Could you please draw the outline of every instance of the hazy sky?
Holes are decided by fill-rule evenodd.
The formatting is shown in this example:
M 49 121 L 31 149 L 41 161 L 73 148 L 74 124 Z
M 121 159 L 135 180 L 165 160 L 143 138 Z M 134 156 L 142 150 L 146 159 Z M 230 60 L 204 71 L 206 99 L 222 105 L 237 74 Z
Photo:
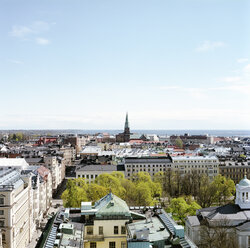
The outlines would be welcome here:
M 250 0 L 244 0 L 71 0 L 0 0 L 0 90 L 1 94 L 0 129 L 45 128 L 110 129 L 123 129 L 126 111 L 128 111 L 131 129 L 250 129 Z

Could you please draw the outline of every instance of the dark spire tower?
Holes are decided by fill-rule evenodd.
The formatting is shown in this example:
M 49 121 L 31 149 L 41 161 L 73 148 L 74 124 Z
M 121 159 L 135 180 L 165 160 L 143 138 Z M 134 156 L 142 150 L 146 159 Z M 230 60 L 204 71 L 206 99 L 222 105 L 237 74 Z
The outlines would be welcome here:
M 124 141 L 127 142 L 130 140 L 130 131 L 128 119 L 128 113 L 126 113 L 126 117 L 124 131 Z

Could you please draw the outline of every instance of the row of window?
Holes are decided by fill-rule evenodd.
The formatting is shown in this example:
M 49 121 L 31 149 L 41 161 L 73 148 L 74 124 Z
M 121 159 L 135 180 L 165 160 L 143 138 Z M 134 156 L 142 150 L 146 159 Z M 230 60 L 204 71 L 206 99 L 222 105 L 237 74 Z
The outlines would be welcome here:
M 174 163 L 215 163 L 219 161 L 213 160 L 192 160 L 194 161 L 190 160 L 175 160 Z
M 146 165 L 146 164 L 141 165 L 143 164 L 139 165 L 138 164 L 136 165 L 132 165 L 134 164 L 130 165 L 127 165 L 127 168 L 134 167 L 171 167 L 171 164 L 161 164 L 157 165 L 159 164 L 154 165 L 153 163 L 153 165 L 151 164 Z
M 98 175 L 92 175 L 94 174 L 90 175 L 87 174 L 86 177 L 86 179 L 92 179 L 97 178 Z M 82 174 L 82 178 L 85 178 L 85 175 L 83 175 Z M 78 175 L 78 179 L 79 177 L 80 179 L 81 175 Z
M 87 235 L 93 235 L 93 226 L 87 226 Z M 113 228 L 114 234 L 119 234 L 119 230 L 119 226 L 114 226 L 114 230 Z M 126 230 L 125 226 L 121 226 L 121 231 L 120 233 L 122 234 L 126 234 Z M 98 229 L 99 235 L 103 235 L 103 226 L 99 226 L 99 231 Z
M 111 241 L 110 243 L 109 241 L 109 248 L 116 248 L 116 242 L 115 241 Z M 98 248 L 97 245 L 97 243 L 95 242 L 90 242 L 90 248 Z M 123 241 L 121 243 L 121 248 L 126 248 L 126 243 L 127 242 Z

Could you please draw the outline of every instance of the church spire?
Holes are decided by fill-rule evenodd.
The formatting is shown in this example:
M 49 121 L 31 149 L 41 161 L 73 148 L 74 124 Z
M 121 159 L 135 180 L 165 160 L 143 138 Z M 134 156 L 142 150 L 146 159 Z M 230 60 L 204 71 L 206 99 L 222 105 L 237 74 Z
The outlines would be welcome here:
M 125 127 L 125 129 L 129 128 L 128 115 L 128 113 L 126 113 Z

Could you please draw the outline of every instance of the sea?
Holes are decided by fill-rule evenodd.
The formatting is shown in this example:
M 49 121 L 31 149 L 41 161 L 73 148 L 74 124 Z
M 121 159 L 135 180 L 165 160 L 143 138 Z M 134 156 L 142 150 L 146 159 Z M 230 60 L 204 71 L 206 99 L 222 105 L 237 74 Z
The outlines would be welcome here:
M 194 135 L 206 135 L 213 136 L 234 137 L 250 137 L 250 130 L 191 130 L 187 129 L 179 130 L 150 130 L 144 129 L 142 130 L 131 130 L 132 133 L 148 134 L 167 135 L 181 135 L 185 134 Z M 71 134 L 88 134 L 107 133 L 115 135 L 116 134 L 123 132 L 123 130 L 116 130 L 98 129 L 94 130 L 76 129 L 45 129 L 41 130 L 35 129 L 37 130 L 0 130 L 0 133 L 10 133 L 21 132 L 30 134 L 45 135 Z

